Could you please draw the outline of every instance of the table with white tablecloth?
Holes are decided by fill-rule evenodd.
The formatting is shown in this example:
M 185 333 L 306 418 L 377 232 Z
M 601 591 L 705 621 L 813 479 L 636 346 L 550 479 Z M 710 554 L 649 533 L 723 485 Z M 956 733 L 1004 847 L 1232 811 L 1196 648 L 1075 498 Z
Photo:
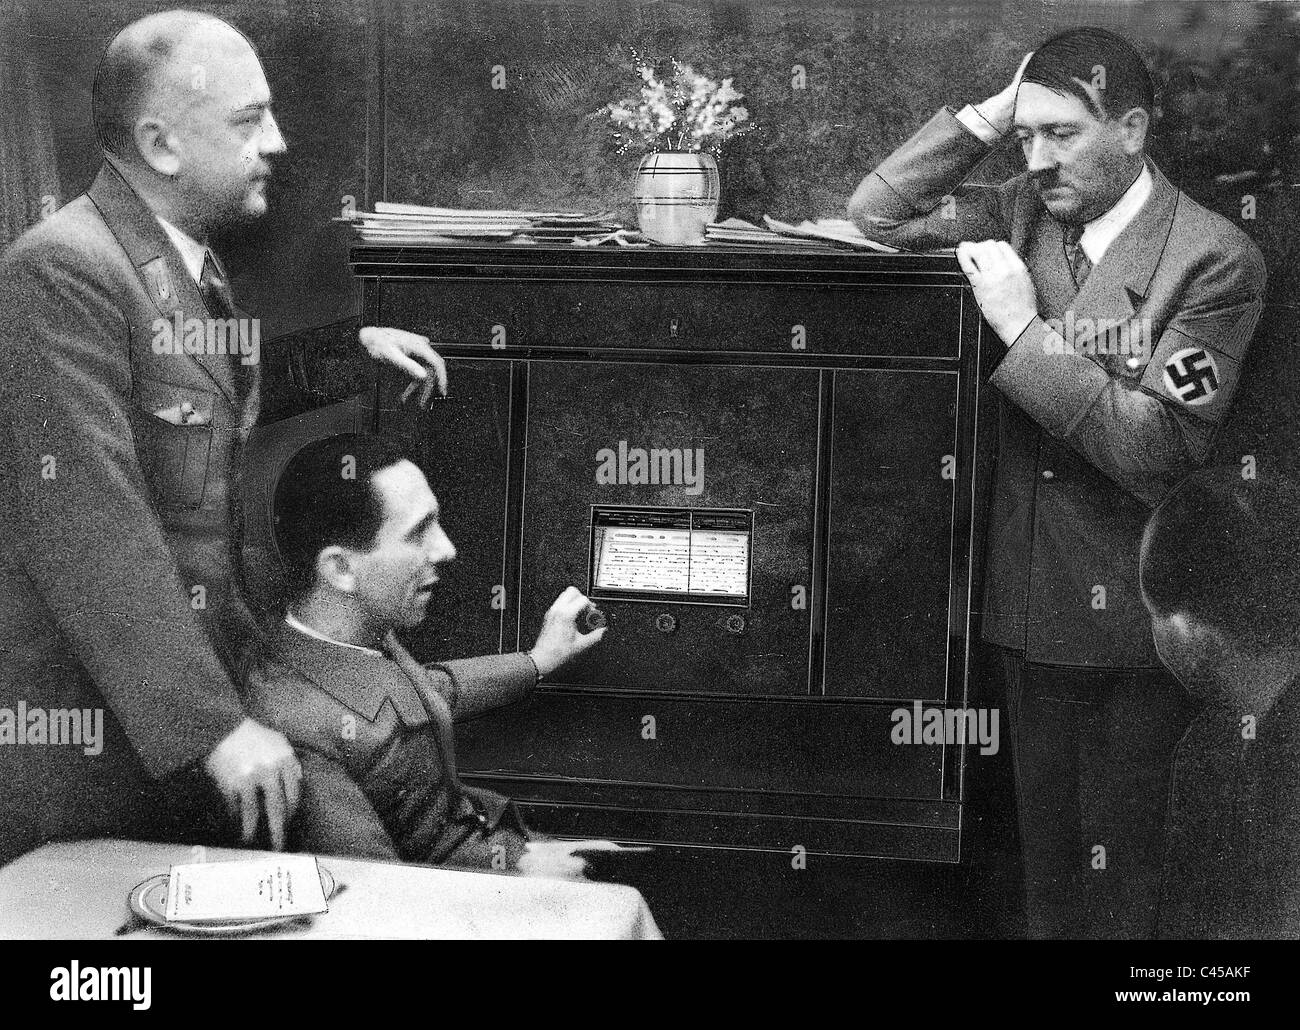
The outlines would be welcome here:
M 640 892 L 629 886 L 320 856 L 319 860 L 341 888 L 330 901 L 328 912 L 251 936 L 281 939 L 411 939 L 520 938 L 659 939 L 661 935 Z M 0 868 L 0 938 L 107 939 L 120 932 L 120 939 L 184 939 L 174 932 L 139 921 L 128 911 L 127 896 L 136 885 L 178 864 L 196 861 L 196 851 L 188 846 L 115 840 L 52 842 Z M 202 851 L 205 862 L 272 857 L 271 853 L 211 848 Z

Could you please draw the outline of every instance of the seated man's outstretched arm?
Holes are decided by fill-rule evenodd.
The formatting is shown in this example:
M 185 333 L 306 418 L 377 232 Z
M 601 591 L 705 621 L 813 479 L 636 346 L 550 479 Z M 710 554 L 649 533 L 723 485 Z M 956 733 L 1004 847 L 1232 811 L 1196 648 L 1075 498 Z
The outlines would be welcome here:
M 560 595 L 547 612 L 536 642 L 530 652 L 488 656 L 435 663 L 426 667 L 436 687 L 447 702 L 456 721 L 472 718 L 494 708 L 521 700 L 541 678 L 548 678 L 562 666 L 598 643 L 606 633 L 606 626 L 584 634 L 578 628 L 578 618 L 590 602 L 576 587 L 570 586 Z M 404 651 L 396 650 L 393 656 L 402 664 Z

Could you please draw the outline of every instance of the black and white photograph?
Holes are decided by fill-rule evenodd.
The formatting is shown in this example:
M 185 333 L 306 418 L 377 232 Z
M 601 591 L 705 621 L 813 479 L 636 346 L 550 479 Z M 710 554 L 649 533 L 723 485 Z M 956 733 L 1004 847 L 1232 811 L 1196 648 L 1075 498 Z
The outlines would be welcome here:
M 1071 942 L 1082 956 L 1149 955 L 1077 977 L 1114 1009 L 1170 1004 L 1242 1011 L 1260 999 L 1243 956 L 1300 932 L 1300 3 L 1272 0 L 0 0 L 0 941 L 99 942 L 106 951 L 55 950 L 25 988 L 51 1000 L 149 1009 L 148 962 L 185 940 L 851 940 L 924 942 L 911 962 L 946 965 L 983 942 Z

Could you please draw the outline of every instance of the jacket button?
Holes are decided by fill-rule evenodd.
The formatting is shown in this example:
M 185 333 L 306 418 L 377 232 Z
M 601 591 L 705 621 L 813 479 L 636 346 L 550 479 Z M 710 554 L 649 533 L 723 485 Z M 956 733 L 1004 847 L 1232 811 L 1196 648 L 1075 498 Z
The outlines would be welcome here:
M 1042 471 L 1041 475 L 1044 480 L 1049 480 L 1053 479 L 1055 474 L 1052 470 L 1046 470 L 1046 469 Z

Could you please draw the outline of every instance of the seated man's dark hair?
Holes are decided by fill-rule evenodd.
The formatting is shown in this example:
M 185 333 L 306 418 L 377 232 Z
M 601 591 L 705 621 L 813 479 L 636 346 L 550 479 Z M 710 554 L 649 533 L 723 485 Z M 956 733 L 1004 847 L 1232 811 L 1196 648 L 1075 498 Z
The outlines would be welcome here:
M 1060 33 L 1045 42 L 1032 54 L 1020 81 L 1036 83 L 1058 92 L 1078 97 L 1092 114 L 1100 119 L 1116 118 L 1135 107 L 1143 108 L 1150 115 L 1154 109 L 1154 88 L 1146 63 L 1131 43 L 1119 35 L 1096 28 L 1076 28 Z M 1093 98 L 1080 82 L 1097 85 L 1101 105 L 1100 110 Z
M 1205 469 L 1191 476 L 1161 503 L 1149 520 L 1143 543 L 1140 575 L 1143 592 L 1159 617 L 1184 612 L 1224 634 L 1232 643 L 1254 653 L 1300 646 L 1300 482 L 1276 474 L 1257 480 L 1243 480 L 1239 466 Z
M 317 557 L 324 548 L 337 545 L 365 551 L 373 544 L 384 517 L 382 502 L 370 481 L 375 473 L 410 458 L 399 446 L 379 436 L 350 433 L 315 440 L 297 451 L 280 474 L 274 493 L 275 542 L 284 562 L 290 599 L 299 598 L 315 585 Z

